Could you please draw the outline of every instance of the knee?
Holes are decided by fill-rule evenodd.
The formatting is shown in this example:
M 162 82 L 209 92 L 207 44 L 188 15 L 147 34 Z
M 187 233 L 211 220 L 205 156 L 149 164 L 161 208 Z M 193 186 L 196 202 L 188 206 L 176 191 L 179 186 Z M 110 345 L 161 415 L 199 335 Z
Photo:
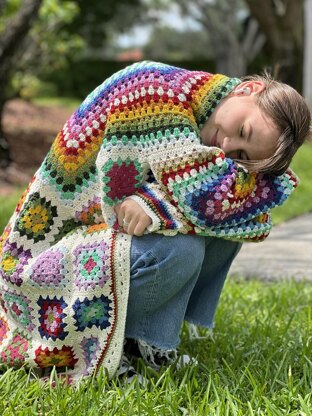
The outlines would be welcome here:
M 240 250 L 242 246 L 242 243 L 240 242 L 233 241 L 220 238 L 211 237 L 207 237 L 209 238 L 206 238 L 206 247 L 208 248 L 209 245 L 209 251 L 210 253 L 214 252 L 217 255 L 220 262 L 225 262 L 229 259 L 233 260 Z
M 166 237 L 165 243 L 163 247 L 163 253 L 167 259 L 170 259 L 172 263 L 176 264 L 180 270 L 196 269 L 200 269 L 202 265 L 204 259 L 205 253 L 205 241 L 204 237 L 188 235 L 179 234 L 173 237 Z

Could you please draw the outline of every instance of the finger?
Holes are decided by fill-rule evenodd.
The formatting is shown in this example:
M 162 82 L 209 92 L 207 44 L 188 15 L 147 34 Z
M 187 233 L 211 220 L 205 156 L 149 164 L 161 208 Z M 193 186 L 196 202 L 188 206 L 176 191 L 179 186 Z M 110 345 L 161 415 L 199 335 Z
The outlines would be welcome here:
M 138 223 L 138 219 L 136 218 L 132 218 L 129 222 L 128 226 L 125 226 L 124 229 L 126 230 L 127 234 L 132 235 L 134 235 L 135 228 L 136 228 Z
M 128 233 L 130 226 L 132 222 L 132 220 L 126 220 L 125 216 L 122 221 L 122 223 L 121 227 Z
M 145 224 L 141 222 L 139 222 L 135 227 L 133 231 L 133 235 L 140 236 L 142 236 L 143 235 L 146 228 Z
M 118 212 L 118 213 L 117 217 L 119 226 L 122 228 L 124 227 L 124 219 L 126 222 L 125 218 L 125 214 L 124 210 L 121 205 L 121 207 L 119 207 Z
M 152 222 L 151 218 L 149 217 L 139 220 L 134 230 L 134 235 L 138 236 L 142 236 L 147 228 Z

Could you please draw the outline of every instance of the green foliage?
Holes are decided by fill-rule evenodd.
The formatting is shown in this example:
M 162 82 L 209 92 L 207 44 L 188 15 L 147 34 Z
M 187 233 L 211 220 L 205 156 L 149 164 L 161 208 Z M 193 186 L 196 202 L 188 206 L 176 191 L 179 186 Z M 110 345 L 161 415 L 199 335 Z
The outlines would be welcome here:
M 39 105 L 51 107 L 56 106 L 65 107 L 70 110 L 73 111 L 81 104 L 81 100 L 71 97 L 49 96 L 45 96 L 41 93 L 40 96 L 33 99 L 32 102 L 37 105 Z
M 97 59 L 89 59 L 68 60 L 65 68 L 56 69 L 56 70 L 50 73 L 46 73 L 43 78 L 44 80 L 52 83 L 57 86 L 58 94 L 64 96 L 71 96 L 83 99 L 97 86 L 101 84 L 104 80 L 117 71 L 118 71 L 128 64 L 124 62 L 123 63 L 114 61 L 105 61 Z
M 64 68 L 69 57 L 74 57 L 82 51 L 86 44 L 80 35 L 70 33 L 68 27 L 79 13 L 79 9 L 75 1 L 49 0 L 44 0 L 42 8 L 40 9 L 39 18 L 32 28 L 31 35 L 34 45 L 37 51 L 35 64 L 39 66 L 38 75 L 46 72 L 50 72 L 54 70 Z M 27 64 L 27 68 L 31 67 L 31 63 L 28 59 Z
M 40 10 L 39 18 L 46 22 L 49 21 L 49 24 L 57 23 L 62 22 L 63 25 L 70 24 L 73 20 L 79 13 L 79 7 L 76 1 L 50 0 L 44 0 L 43 4 Z
M 6 86 L 6 97 L 18 95 L 25 98 L 30 98 L 36 91 L 40 82 L 39 77 L 46 73 L 52 72 L 58 69 L 60 70 L 65 67 L 69 56 L 74 57 L 83 50 L 85 43 L 81 36 L 69 32 L 68 26 L 79 12 L 79 9 L 75 1 L 49 0 L 43 0 L 38 17 L 35 21 L 28 35 L 25 39 L 14 59 L 14 66 L 11 70 L 12 75 L 10 81 Z M 6 27 L 10 27 L 10 20 L 18 12 L 21 2 L 16 0 L 9 0 L 3 14 L 0 18 L 0 32 Z
M 21 0 L 7 0 L 2 13 L 0 17 L 0 22 L 4 23 L 5 19 L 12 17 L 19 8 L 21 4 Z M 1 33 L 1 29 L 0 31 Z
M 154 29 L 149 41 L 144 47 L 144 55 L 149 59 L 170 61 L 193 60 L 202 60 L 203 58 L 211 57 L 213 54 L 211 46 L 211 42 L 206 32 L 199 30 L 193 30 L 181 31 L 170 27 L 157 25 Z
M 19 91 L 19 96 L 27 100 L 33 99 L 34 97 L 41 96 L 49 96 L 54 97 L 57 93 L 57 89 L 56 85 L 52 83 L 44 82 L 40 81 L 39 78 L 32 74 L 28 73 L 25 74 L 21 71 L 17 71 L 14 75 L 12 79 L 12 86 L 15 91 Z
M 106 0 L 105 3 L 94 0 L 43 0 L 38 16 L 15 61 L 15 65 L 12 71 L 12 78 L 7 86 L 6 97 L 19 95 L 24 98 L 32 98 L 38 89 L 39 78 L 45 80 L 58 71 L 67 74 L 66 85 L 76 71 L 75 66 L 69 63 L 77 61 L 77 56 L 92 55 L 98 46 L 102 49 L 101 55 L 104 49 L 107 36 L 111 37 L 119 30 L 127 29 L 135 22 L 139 22 L 139 17 L 144 10 L 140 0 L 124 0 L 116 2 L 115 0 Z M 21 0 L 8 0 L 8 3 L 0 17 L 0 33 L 18 10 L 21 4 Z M 89 90 L 84 89 L 82 94 L 85 95 Z M 64 74 L 58 77 L 64 80 Z M 99 77 L 103 80 L 100 70 Z M 63 84 L 58 88 L 62 89 Z
M 112 30 L 112 23 L 114 27 L 114 32 L 119 31 L 124 31 L 129 29 L 133 23 L 137 23 L 142 12 L 145 10 L 144 5 L 144 1 L 140 0 L 106 0 L 103 2 L 96 0 L 74 0 L 79 9 L 79 13 L 75 17 L 70 26 L 71 33 L 77 33 L 84 38 L 91 49 L 94 47 L 103 46 L 108 35 L 108 31 Z
M 181 352 L 197 356 L 199 363 L 180 370 L 169 368 L 156 373 L 141 365 L 149 383 L 143 388 L 136 378 L 130 385 L 116 378 L 108 382 L 103 371 L 93 380 L 83 382 L 77 388 L 64 386 L 56 380 L 54 388 L 42 385 L 23 370 L 6 370 L 0 378 L 0 413 L 4 416 L 18 415 L 75 416 L 83 415 L 154 416 L 177 416 L 181 415 L 204 416 L 300 416 L 312 415 L 312 392 L 311 332 L 312 328 L 311 307 L 312 286 L 306 283 L 286 282 L 266 283 L 254 281 L 245 281 L 230 280 L 225 287 L 216 319 L 216 324 L 213 336 L 205 330 L 200 331 L 201 339 L 190 341 L 188 337 L 188 325 L 183 327 Z

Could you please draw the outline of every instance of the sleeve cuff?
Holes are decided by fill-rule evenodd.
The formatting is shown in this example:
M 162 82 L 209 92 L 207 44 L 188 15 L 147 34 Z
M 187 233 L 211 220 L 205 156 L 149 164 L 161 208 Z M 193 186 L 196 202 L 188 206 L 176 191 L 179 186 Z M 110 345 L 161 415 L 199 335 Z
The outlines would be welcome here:
M 126 199 L 131 199 L 133 200 L 140 205 L 140 206 L 145 212 L 152 220 L 152 224 L 151 224 L 147 227 L 147 231 L 152 232 L 156 232 L 160 230 L 161 224 L 160 220 L 153 210 L 139 197 L 135 195 L 131 195 Z

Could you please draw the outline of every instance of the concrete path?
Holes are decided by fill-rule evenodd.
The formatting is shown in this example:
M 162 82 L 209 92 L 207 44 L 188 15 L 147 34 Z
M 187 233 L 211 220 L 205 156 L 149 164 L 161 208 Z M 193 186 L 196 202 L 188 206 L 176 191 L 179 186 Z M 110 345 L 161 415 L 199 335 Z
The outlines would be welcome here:
M 245 243 L 231 267 L 230 274 L 238 274 L 246 278 L 251 278 L 255 277 L 266 280 L 272 280 L 293 278 L 297 280 L 301 280 L 306 279 L 312 281 L 312 213 L 310 213 L 274 227 L 266 240 L 260 243 Z

